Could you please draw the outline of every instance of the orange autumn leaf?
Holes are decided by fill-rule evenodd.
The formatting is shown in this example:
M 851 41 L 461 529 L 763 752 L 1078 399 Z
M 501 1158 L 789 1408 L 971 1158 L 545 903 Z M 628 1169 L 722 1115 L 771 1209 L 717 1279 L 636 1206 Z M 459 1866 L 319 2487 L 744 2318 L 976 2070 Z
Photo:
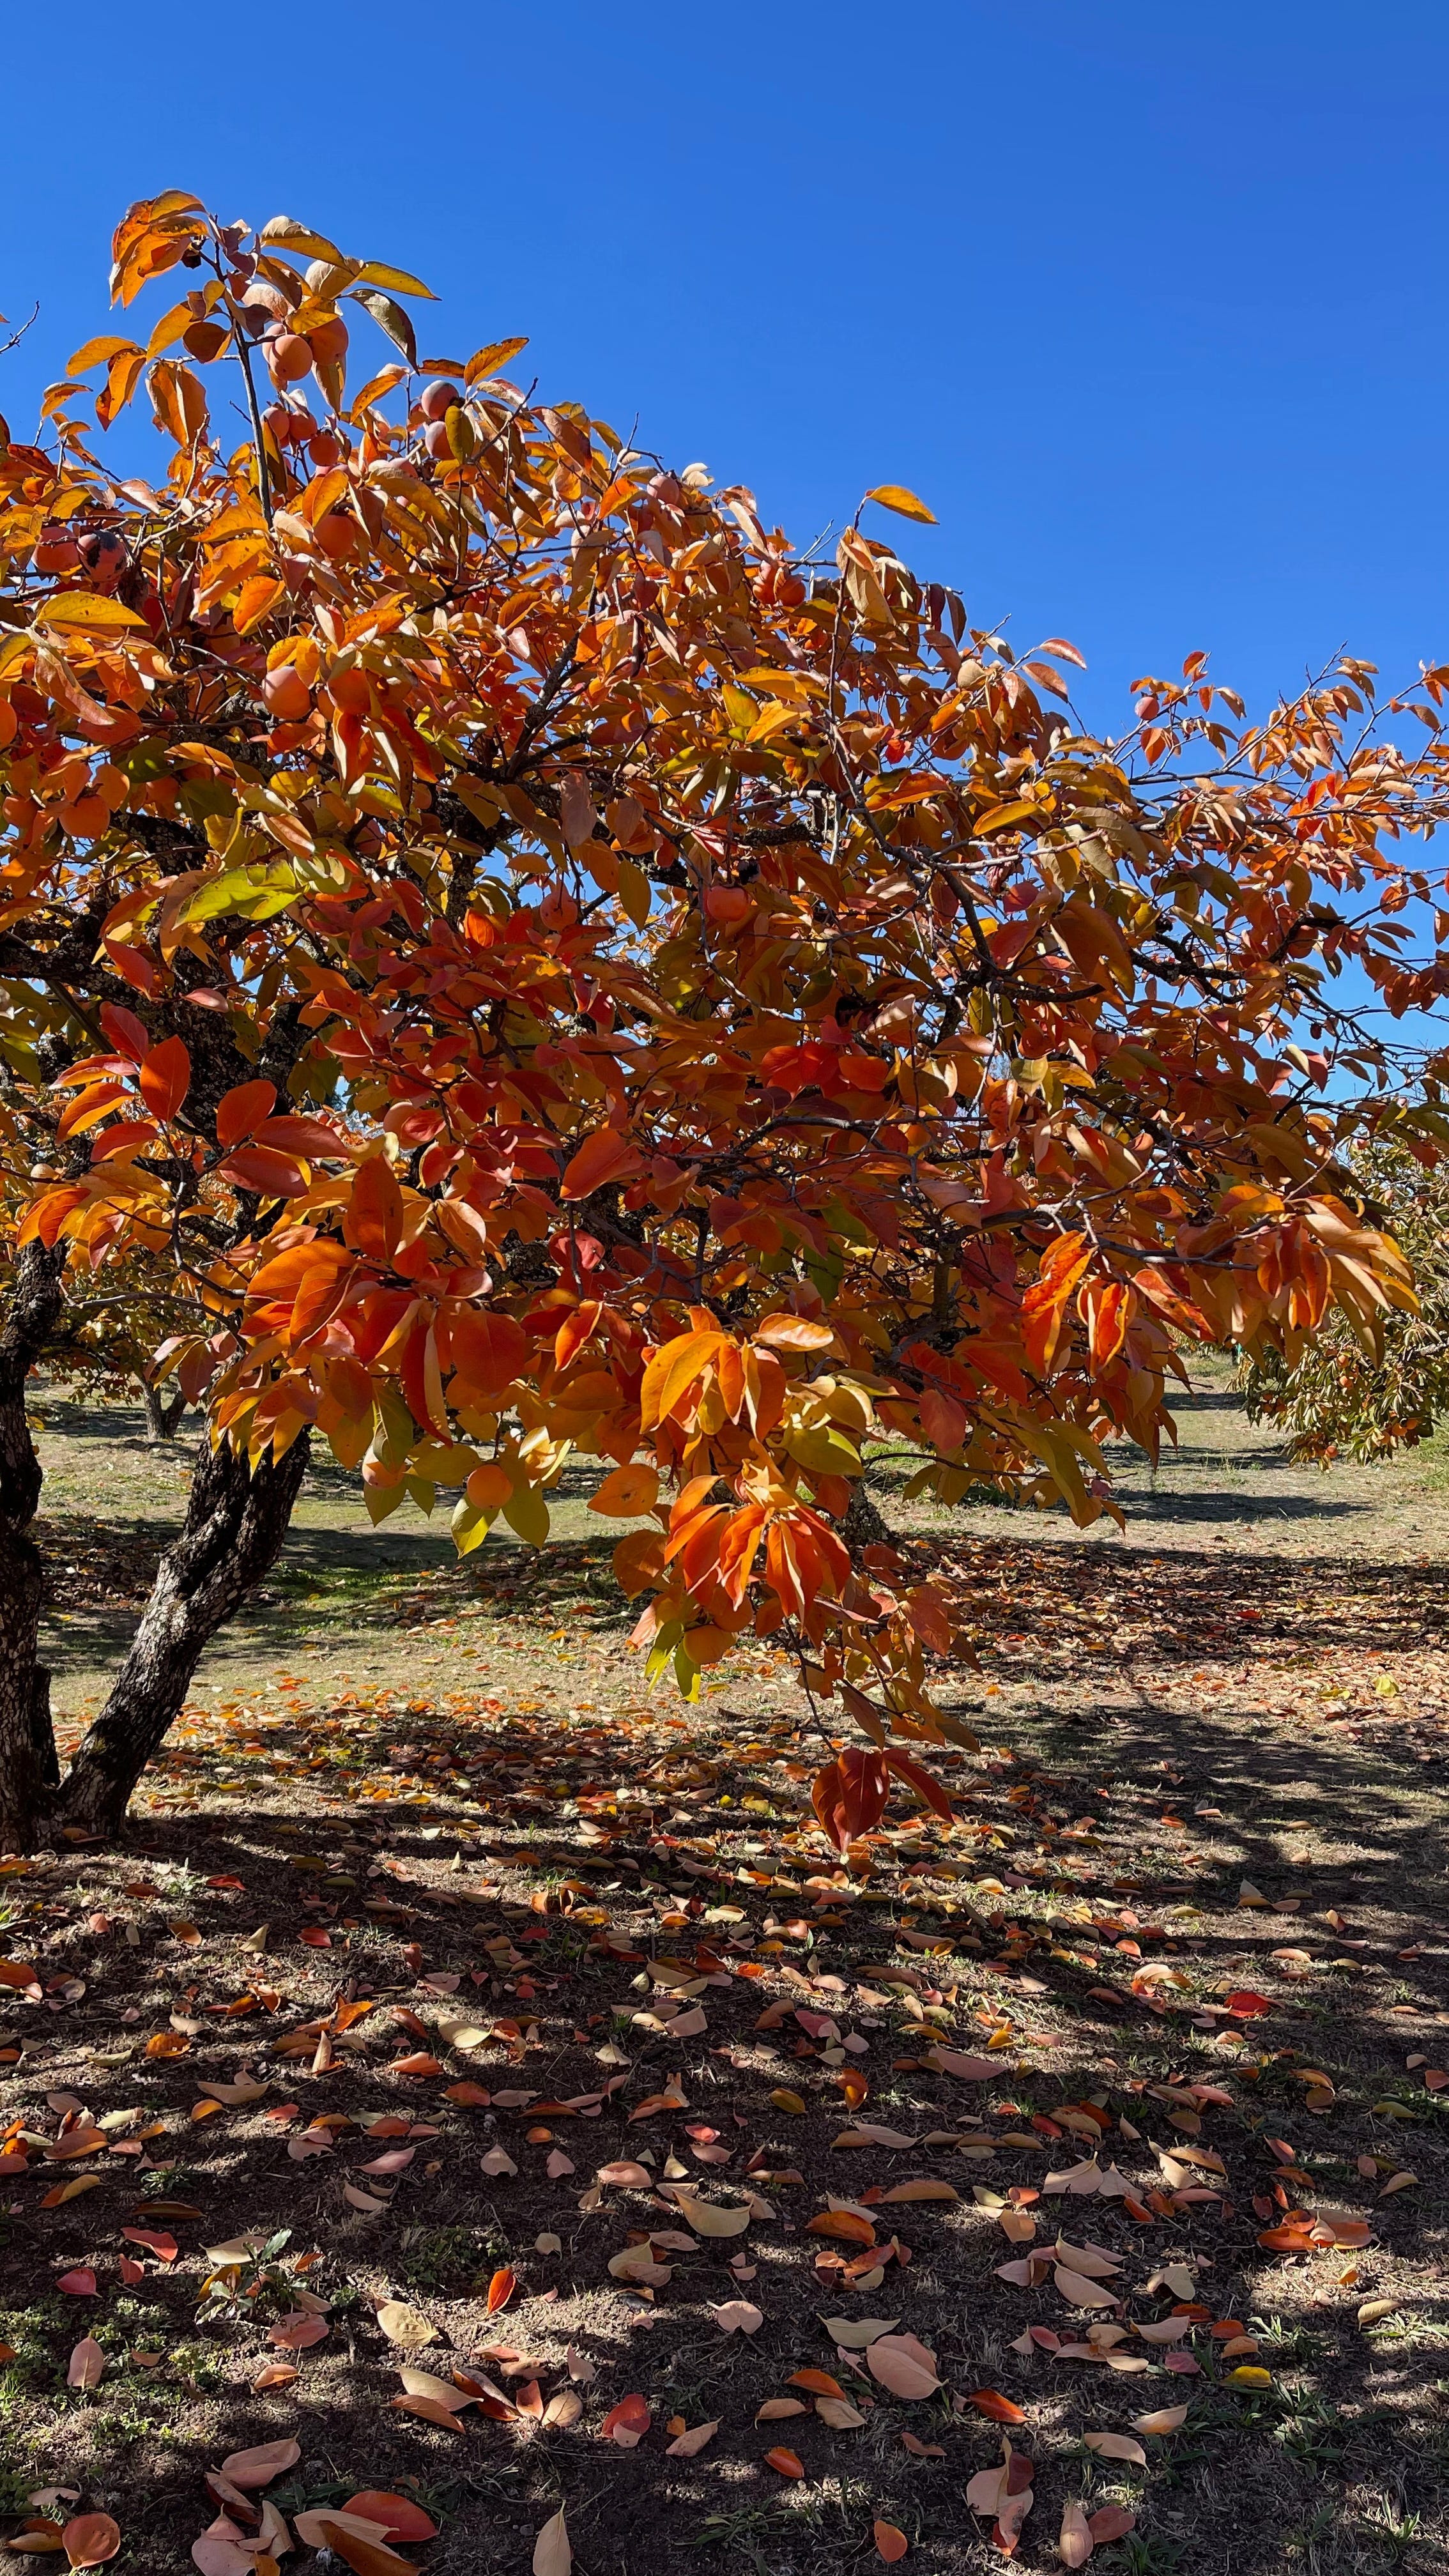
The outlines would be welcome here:
M 833 497 L 840 537 L 825 556 L 764 525 L 746 486 L 635 463 L 582 407 L 498 384 L 525 337 L 415 366 L 417 278 L 285 218 L 237 230 L 185 190 L 127 208 L 113 240 L 113 292 L 140 337 L 76 326 L 74 409 L 13 446 L 0 698 L 4 911 L 24 969 L 8 976 L 0 1249 L 6 1326 L 32 1269 L 58 1297 L 35 1350 L 64 1344 L 90 1386 L 124 1373 L 201 1410 L 198 1469 L 156 1593 L 212 1632 L 233 1596 L 199 1590 L 198 1562 L 279 1549 L 311 1455 L 358 1477 L 370 1520 L 439 1507 L 463 1556 L 501 1519 L 522 1547 L 543 1547 L 565 1461 L 584 1456 L 650 1520 L 614 1556 L 646 1673 L 697 1706 L 706 1673 L 773 1637 L 804 1655 L 831 1744 L 812 1808 L 837 1853 L 879 1831 L 892 1803 L 955 1824 L 960 1599 L 901 1550 L 854 1543 L 851 1507 L 873 1455 L 910 1449 L 930 1507 L 985 1490 L 1095 1526 L 1113 1513 L 1112 1460 L 1159 1449 L 1183 1352 L 1230 1347 L 1288 1378 L 1338 1331 L 1376 1372 L 1388 1324 L 1415 1312 L 1412 1260 L 1348 1159 L 1393 1116 L 1430 1161 L 1439 1148 L 1415 1039 L 1449 996 L 1449 931 L 1419 860 L 1449 801 L 1440 665 L 1375 715 L 1371 667 L 1346 654 L 1260 723 L 1196 651 L 1089 741 L 1064 696 L 1078 648 L 973 630 L 944 556 L 920 573 L 896 550 L 934 515 L 904 483 Z M 64 1833 L 114 1827 L 171 1714 L 152 1693 L 81 1743 L 56 1809 Z M 119 481 L 88 444 L 146 382 L 159 446 L 145 473 Z M 0 1850 L 19 1854 L 49 1827 L 39 1787 L 11 1765 L 0 1788 Z M 261 426 L 230 402 L 244 317 Z M 302 1937 L 318 1955 L 353 1937 L 327 1917 Z M 1272 1999 L 1235 1989 L 1228 2016 L 1257 2019 Z M 409 603 L 443 600 L 422 651 Z
M 651 2420 L 650 2411 L 644 2398 L 636 2393 L 625 2397 L 607 2411 L 600 2428 L 602 2437 L 626 2448 L 634 2448 L 649 2428 Z
M 102 2512 L 92 2512 L 75 2517 L 64 2526 L 61 2539 L 71 2568 L 83 2568 L 107 2562 L 119 2552 L 122 2536 L 119 2526 L 111 2516 Z

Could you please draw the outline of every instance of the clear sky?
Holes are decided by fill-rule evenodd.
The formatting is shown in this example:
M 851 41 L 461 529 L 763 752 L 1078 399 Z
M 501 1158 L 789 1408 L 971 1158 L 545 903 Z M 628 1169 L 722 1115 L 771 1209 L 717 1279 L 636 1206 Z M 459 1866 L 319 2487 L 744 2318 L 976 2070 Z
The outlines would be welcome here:
M 426 276 L 443 299 L 421 334 L 442 355 L 525 330 L 542 394 L 573 397 L 666 456 L 754 486 L 766 513 L 806 539 L 881 479 L 908 483 L 938 511 L 939 530 L 898 530 L 918 566 L 957 583 L 979 623 L 1008 619 L 1019 645 L 1052 631 L 1075 639 L 1092 665 L 1081 700 L 1096 723 L 1124 717 L 1126 682 L 1208 646 L 1216 674 L 1257 694 L 1289 685 L 1345 642 L 1398 677 L 1449 653 L 1445 248 L 1449 238 L 1449 10 L 1438 0 L 1367 10 L 1340 0 L 893 1 L 736 0 L 729 9 L 583 7 L 578 0 L 315 0 L 308 9 L 204 10 L 163 0 L 13 11 L 5 31 L 10 113 L 0 183 L 0 310 L 40 320 L 0 368 L 0 411 L 28 432 L 37 390 L 106 318 L 106 249 L 115 215 L 136 196 L 184 184 L 226 216 L 292 212 L 358 255 L 388 257 Z

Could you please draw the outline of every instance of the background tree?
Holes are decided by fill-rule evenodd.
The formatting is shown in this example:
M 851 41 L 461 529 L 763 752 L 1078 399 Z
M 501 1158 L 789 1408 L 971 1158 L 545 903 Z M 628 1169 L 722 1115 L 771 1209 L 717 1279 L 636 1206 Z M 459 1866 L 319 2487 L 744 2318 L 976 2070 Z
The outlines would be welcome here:
M 1351 1192 L 1370 1222 L 1389 1228 L 1413 1266 L 1418 1303 L 1386 1315 L 1380 1343 L 1360 1340 L 1343 1310 L 1332 1311 L 1292 1367 L 1272 1348 L 1243 1364 L 1238 1381 L 1249 1416 L 1288 1435 L 1291 1456 L 1330 1465 L 1339 1457 L 1371 1462 L 1429 1438 L 1449 1404 L 1449 1172 L 1388 1139 L 1368 1139 L 1350 1150 Z
M 899 1441 L 947 1501 L 984 1480 L 1091 1520 L 1111 1506 L 1104 1443 L 1123 1433 L 1155 1451 L 1184 1339 L 1299 1354 L 1335 1305 L 1378 1347 L 1384 1313 L 1414 1304 L 1404 1256 L 1353 1204 L 1345 1150 L 1366 1129 L 1437 1143 L 1449 1132 L 1417 1066 L 1335 997 L 1343 973 L 1395 1015 L 1443 993 L 1449 962 L 1404 962 L 1405 911 L 1432 893 L 1402 849 L 1444 810 L 1436 669 L 1413 702 L 1430 730 L 1411 755 L 1375 730 L 1371 670 L 1349 661 L 1255 727 L 1194 654 L 1177 681 L 1143 681 L 1127 737 L 1095 740 L 1071 711 L 1065 639 L 1019 656 L 855 519 L 828 558 L 800 558 L 741 486 L 714 497 L 700 467 L 676 477 L 573 404 L 536 406 L 502 372 L 524 343 L 420 361 L 404 305 L 428 290 L 281 217 L 252 236 L 177 191 L 130 210 L 113 246 L 120 304 L 180 264 L 194 281 L 140 338 L 92 339 L 44 404 L 50 443 L 0 457 L 7 632 L 0 644 L 0 961 L 10 1292 L 0 1356 L 0 1541 L 14 1585 L 0 1668 L 0 1843 L 40 1830 L 50 1758 L 36 1677 L 35 1463 L 22 1392 L 69 1295 L 166 1271 L 191 1327 L 167 1333 L 166 1367 L 209 1415 L 211 1445 L 132 1649 L 50 1812 L 109 1830 L 180 1704 L 205 1642 L 276 1555 L 314 1433 L 360 1473 L 373 1517 L 446 1498 L 465 1552 L 502 1516 L 529 1543 L 547 1536 L 547 1489 L 572 1453 L 607 1464 L 593 1508 L 634 1521 L 614 1556 L 651 1670 L 696 1693 L 699 1671 L 744 1630 L 787 1640 L 815 1697 L 840 1699 L 864 1736 L 816 1781 L 819 1818 L 841 1844 L 879 1817 L 891 1776 L 944 1807 L 929 1746 L 971 1740 L 929 1690 L 926 1658 L 952 1648 L 944 1601 L 885 1544 L 849 1544 L 866 1440 Z M 96 460 L 80 394 L 98 373 L 100 426 L 146 383 L 168 458 L 159 482 L 114 480 Z M 367 316 L 400 353 L 348 398 L 349 332 Z M 206 387 L 237 368 L 252 434 L 229 450 Z M 924 505 L 886 485 L 868 503 L 919 521 Z

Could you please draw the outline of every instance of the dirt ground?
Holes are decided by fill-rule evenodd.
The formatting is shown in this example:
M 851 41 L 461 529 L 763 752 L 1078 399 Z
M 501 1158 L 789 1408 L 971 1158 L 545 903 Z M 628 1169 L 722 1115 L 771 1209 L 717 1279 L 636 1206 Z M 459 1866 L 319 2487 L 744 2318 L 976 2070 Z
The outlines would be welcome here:
M 1182 1404 L 1179 1454 L 1124 1469 L 1125 1537 L 995 1508 L 932 1514 L 879 1494 L 901 1542 L 952 1586 L 977 1658 L 937 1677 L 982 1750 L 931 1757 L 958 1810 L 950 1829 L 904 1814 L 846 1871 L 812 1825 L 807 1786 L 825 1746 L 785 1659 L 753 1647 L 717 1669 L 697 1710 L 646 1692 L 581 1475 L 542 1558 L 499 1540 L 459 1567 L 442 1528 L 410 1513 L 371 1530 L 350 1477 L 314 1471 L 268 1594 L 214 1648 L 122 1851 L 81 1844 L 4 1868 L 0 2056 L 10 2140 L 0 2147 L 0 2528 L 95 2509 L 117 2519 L 120 2569 L 179 2571 L 219 2507 L 204 2474 L 244 2447 L 294 2439 L 300 2454 L 266 2489 L 288 2520 L 379 2488 L 420 2502 L 440 2536 L 398 2548 L 436 2576 L 528 2569 L 539 2530 L 562 2505 L 580 2576 L 803 2576 L 877 2564 L 877 2519 L 932 2576 L 1002 2563 L 972 2480 L 1011 2447 L 1033 2464 L 1018 2565 L 1054 2569 L 1065 2506 L 1096 2516 L 1104 2576 L 1425 2576 L 1448 2565 L 1449 2311 L 1446 2295 L 1449 1950 L 1444 1891 L 1449 1482 L 1434 1450 L 1383 1469 L 1297 1470 L 1243 1418 L 1221 1374 Z M 138 1415 L 41 1399 L 55 1706 L 67 1741 L 93 1712 L 184 1496 L 188 1450 L 147 1450 Z M 403 2367 L 444 2382 L 459 2411 L 404 2409 Z M 388 2338 L 392 2301 L 421 2317 L 416 2351 Z M 299 2540 L 288 2569 L 337 2566 Z M 715 2423 L 693 2457 L 670 2442 Z

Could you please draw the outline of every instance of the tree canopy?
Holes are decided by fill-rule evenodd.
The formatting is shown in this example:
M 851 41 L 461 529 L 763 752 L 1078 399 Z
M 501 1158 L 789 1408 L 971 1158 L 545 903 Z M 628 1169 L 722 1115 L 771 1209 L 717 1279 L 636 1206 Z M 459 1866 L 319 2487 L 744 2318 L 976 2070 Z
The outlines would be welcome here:
M 1420 848 L 1449 792 L 1435 667 L 1406 700 L 1425 736 L 1404 749 L 1376 722 L 1373 670 L 1350 658 L 1256 722 L 1195 652 L 1176 678 L 1143 678 L 1128 731 L 1099 739 L 1071 705 L 1072 643 L 1018 648 L 905 563 L 886 530 L 932 513 L 899 485 L 877 486 L 835 542 L 801 555 L 745 488 L 670 470 L 571 401 L 544 403 L 515 381 L 521 338 L 458 359 L 418 357 L 419 280 L 278 217 L 254 235 L 175 191 L 130 209 L 114 237 L 117 303 L 182 267 L 187 286 L 141 337 L 93 337 L 44 400 L 43 442 L 0 452 L 1 1122 L 9 1307 L 0 1346 L 0 1569 L 13 1598 L 0 1648 L 0 1841 L 26 1838 L 48 1793 L 82 1821 L 114 1821 L 215 1625 L 279 1544 L 311 1437 L 361 1472 L 371 1513 L 444 1508 L 465 1552 L 502 1516 L 529 1543 L 547 1536 L 549 1487 L 571 1456 L 600 1461 L 595 1510 L 631 1522 L 614 1558 L 651 1669 L 685 1691 L 744 1629 L 788 1641 L 817 1700 L 841 1703 L 864 1739 L 821 1772 L 816 1811 L 840 1846 L 879 1817 L 891 1776 L 942 1807 L 930 1745 L 963 1740 L 928 1667 L 953 1649 L 944 1600 L 850 1520 L 871 1456 L 903 1448 L 945 1502 L 985 1485 L 1093 1519 L 1110 1509 L 1110 1441 L 1158 1447 L 1187 1347 L 1231 1343 L 1293 1365 L 1331 1310 L 1375 1357 L 1386 1317 L 1414 1307 L 1409 1261 L 1355 1195 L 1345 1151 L 1366 1131 L 1432 1156 L 1448 1135 L 1434 1069 L 1375 1031 L 1444 994 L 1449 950 L 1415 937 L 1435 894 Z M 46 1793 L 36 1679 L 35 1465 L 22 1388 L 65 1309 L 111 1281 L 176 1387 L 207 1410 L 213 1454 L 141 1640 L 63 1789 Z M 153 480 L 108 469 L 94 440 L 144 387 L 163 447 Z M 381 332 L 387 360 L 353 391 L 347 371 L 353 331 Z
M 1361 1205 L 1390 1230 L 1412 1265 L 1416 1294 L 1414 1306 L 1387 1314 L 1380 1346 L 1367 1354 L 1339 1312 L 1332 1312 L 1292 1367 L 1273 1349 L 1245 1361 L 1238 1380 L 1250 1417 L 1288 1434 L 1291 1456 L 1330 1466 L 1343 1457 L 1369 1464 L 1430 1438 L 1449 1404 L 1449 1172 L 1394 1140 L 1370 1138 L 1354 1147 L 1348 1160 Z

